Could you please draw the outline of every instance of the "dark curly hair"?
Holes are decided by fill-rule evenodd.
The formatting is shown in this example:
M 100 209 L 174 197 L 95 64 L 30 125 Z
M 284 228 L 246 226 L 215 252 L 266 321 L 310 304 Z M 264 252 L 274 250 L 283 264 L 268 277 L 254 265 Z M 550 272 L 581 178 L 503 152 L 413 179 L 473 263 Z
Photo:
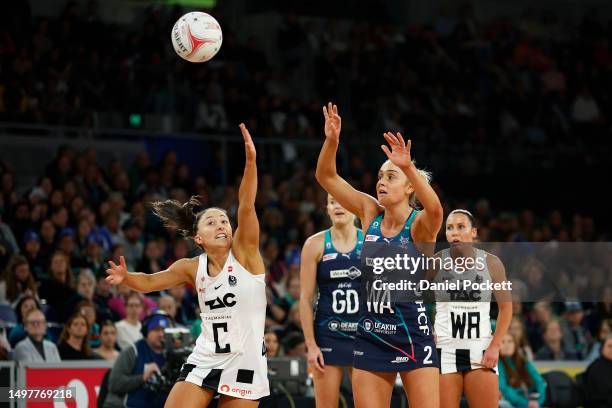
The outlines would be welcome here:
M 223 209 L 215 207 L 204 208 L 198 196 L 192 196 L 188 201 L 183 204 L 175 200 L 168 200 L 151 203 L 152 210 L 162 221 L 165 227 L 178 231 L 184 238 L 192 238 L 196 235 L 198 222 L 203 214 L 210 209 L 217 209 L 227 214 L 227 212 Z

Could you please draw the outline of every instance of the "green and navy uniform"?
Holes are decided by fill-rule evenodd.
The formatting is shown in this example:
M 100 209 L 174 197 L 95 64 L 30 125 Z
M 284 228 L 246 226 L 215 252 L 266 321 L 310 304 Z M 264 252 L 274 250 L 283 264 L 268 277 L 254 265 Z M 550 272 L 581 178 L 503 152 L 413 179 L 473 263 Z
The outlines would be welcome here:
M 357 241 L 355 246 L 350 252 L 344 253 L 337 251 L 333 244 L 330 230 L 325 230 L 324 250 L 320 261 L 317 267 L 317 277 L 318 295 L 314 320 L 315 340 L 321 351 L 326 365 L 351 366 L 353 358 L 353 343 L 359 317 L 359 297 L 361 276 L 360 263 L 361 250 L 363 243 L 363 235 L 361 230 L 357 230 Z

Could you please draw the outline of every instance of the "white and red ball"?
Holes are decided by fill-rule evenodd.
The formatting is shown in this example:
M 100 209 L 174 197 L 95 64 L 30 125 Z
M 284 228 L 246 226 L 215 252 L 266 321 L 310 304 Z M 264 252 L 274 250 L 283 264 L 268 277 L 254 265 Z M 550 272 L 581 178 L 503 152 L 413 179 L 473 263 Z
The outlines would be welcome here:
M 222 42 L 222 31 L 220 26 L 216 19 L 206 13 L 200 12 L 190 12 L 178 19 L 172 30 L 171 39 L 174 49 L 179 56 L 184 59 L 191 62 L 204 62 L 210 60 L 220 49 Z

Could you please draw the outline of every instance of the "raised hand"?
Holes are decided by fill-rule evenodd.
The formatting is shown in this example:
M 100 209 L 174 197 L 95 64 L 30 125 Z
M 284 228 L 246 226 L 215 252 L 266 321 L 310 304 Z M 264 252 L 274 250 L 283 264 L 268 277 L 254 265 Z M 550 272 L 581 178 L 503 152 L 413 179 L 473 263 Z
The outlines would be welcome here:
M 391 132 L 387 132 L 383 134 L 391 149 L 385 145 L 381 145 L 382 150 L 384 151 L 390 161 L 397 166 L 401 168 L 404 168 L 412 165 L 412 161 L 410 153 L 411 144 L 411 140 L 405 143 L 401 133 L 397 132 L 394 136 Z
M 113 285 L 118 285 L 122 283 L 127 276 L 128 272 L 124 256 L 120 256 L 120 265 L 116 265 L 113 261 L 109 261 L 111 268 L 107 269 L 106 271 L 108 275 L 106 278 L 107 282 Z
M 245 153 L 247 162 L 254 162 L 256 159 L 256 150 L 250 134 L 243 122 L 239 126 L 244 140 L 245 146 Z
M 338 142 L 341 129 L 341 118 L 338 113 L 337 105 L 333 104 L 330 101 L 327 106 L 323 106 L 323 112 L 325 120 L 324 130 L 326 137 Z

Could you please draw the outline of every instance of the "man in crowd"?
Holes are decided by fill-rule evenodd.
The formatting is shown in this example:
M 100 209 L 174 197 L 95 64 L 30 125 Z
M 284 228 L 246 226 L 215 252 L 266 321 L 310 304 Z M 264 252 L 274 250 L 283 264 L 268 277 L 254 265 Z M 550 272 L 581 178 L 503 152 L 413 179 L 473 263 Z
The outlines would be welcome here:
M 57 347 L 51 342 L 44 339 L 47 327 L 45 316 L 39 309 L 32 309 L 26 316 L 24 320 L 24 324 L 27 337 L 16 345 L 15 350 L 15 361 L 42 362 L 57 362 L 61 361 Z

